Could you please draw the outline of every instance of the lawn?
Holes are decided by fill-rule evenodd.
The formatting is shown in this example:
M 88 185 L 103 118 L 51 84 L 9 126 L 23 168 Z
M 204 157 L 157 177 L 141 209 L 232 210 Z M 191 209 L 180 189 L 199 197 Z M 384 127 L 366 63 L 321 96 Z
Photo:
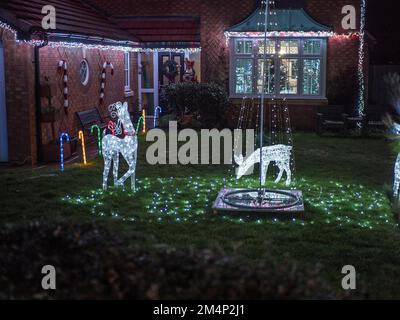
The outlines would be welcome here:
M 135 245 L 150 251 L 162 244 L 177 248 L 210 249 L 255 262 L 265 259 L 272 259 L 278 263 L 290 260 L 296 262 L 301 268 L 313 270 L 318 266 L 323 277 L 335 293 L 341 293 L 341 270 L 344 265 L 353 265 L 357 271 L 357 290 L 351 293 L 349 297 L 390 298 L 400 298 L 400 230 L 387 195 L 392 179 L 392 172 L 395 156 L 384 139 L 347 139 L 331 137 L 319 137 L 314 134 L 295 134 L 296 171 L 294 187 L 303 191 L 307 216 L 304 220 L 296 219 L 292 220 L 239 217 L 212 214 L 211 207 L 220 189 L 225 186 L 257 186 L 256 176 L 237 181 L 233 178 L 233 166 L 186 166 L 174 165 L 150 166 L 145 161 L 146 142 L 142 139 L 140 143 L 140 155 L 137 170 L 137 192 L 133 194 L 119 190 L 102 191 L 102 159 L 96 159 L 85 166 L 78 164 L 67 166 L 63 174 L 56 167 L 40 169 L 3 169 L 0 174 L 2 189 L 0 196 L 1 223 L 20 224 L 35 220 L 50 222 L 68 221 L 77 223 L 95 221 L 114 233 L 121 235 Z

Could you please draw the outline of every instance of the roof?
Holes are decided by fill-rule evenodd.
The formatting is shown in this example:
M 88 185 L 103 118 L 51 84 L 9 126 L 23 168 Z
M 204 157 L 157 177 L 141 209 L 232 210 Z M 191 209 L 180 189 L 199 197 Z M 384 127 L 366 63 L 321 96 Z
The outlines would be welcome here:
M 38 32 L 44 32 L 41 25 L 44 14 L 41 13 L 43 6 L 48 5 L 53 5 L 56 9 L 56 30 L 45 31 L 50 40 L 58 41 L 62 39 L 63 41 L 76 40 L 91 42 L 122 42 L 126 44 L 137 40 L 133 35 L 120 29 L 115 23 L 111 21 L 105 16 L 80 0 L 0 0 L 0 19 L 10 25 L 18 31 L 19 38 L 28 39 L 32 39 L 32 35 Z
M 157 43 L 163 43 L 166 47 L 173 42 L 176 47 L 176 43 L 185 44 L 194 44 L 200 42 L 200 19 L 197 17 L 186 17 L 178 16 L 159 17 L 153 16 L 149 17 L 121 16 L 114 16 L 112 20 L 117 23 L 119 27 L 138 38 L 140 42 L 149 44 L 147 46 L 153 46 Z
M 289 32 L 327 32 L 332 31 L 332 28 L 321 24 L 317 22 L 312 18 L 302 9 L 276 9 L 271 11 L 269 16 L 268 31 Z M 249 16 L 249 17 L 242 22 L 228 29 L 227 32 L 258 32 L 263 31 L 263 28 L 265 16 L 263 9 L 258 9 Z

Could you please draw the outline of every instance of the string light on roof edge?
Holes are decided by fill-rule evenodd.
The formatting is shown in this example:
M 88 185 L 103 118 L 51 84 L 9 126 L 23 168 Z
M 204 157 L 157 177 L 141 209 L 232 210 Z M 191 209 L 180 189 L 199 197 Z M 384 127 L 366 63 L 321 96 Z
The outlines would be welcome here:
M 59 42 L 49 41 L 46 45 L 52 48 L 83 48 L 88 49 L 118 51 L 123 51 L 141 53 L 151 53 L 161 51 L 167 51 L 179 53 L 187 52 L 192 53 L 198 53 L 202 51 L 201 47 L 191 48 L 177 48 L 179 47 L 171 48 L 166 47 L 154 48 L 150 48 L 134 47 L 123 45 L 116 44 L 116 45 L 89 44 L 75 42 Z M 8 24 L 0 20 L 0 29 L 4 29 L 9 31 L 13 33 L 15 40 L 18 44 L 26 44 L 34 46 L 41 46 L 47 43 L 46 41 L 34 39 L 28 40 L 24 40 L 18 39 L 17 31 Z
M 16 41 L 17 39 L 17 31 L 8 24 L 0 20 L 0 29 L 4 29 L 11 32 L 11 34 L 12 32 L 15 38 Z

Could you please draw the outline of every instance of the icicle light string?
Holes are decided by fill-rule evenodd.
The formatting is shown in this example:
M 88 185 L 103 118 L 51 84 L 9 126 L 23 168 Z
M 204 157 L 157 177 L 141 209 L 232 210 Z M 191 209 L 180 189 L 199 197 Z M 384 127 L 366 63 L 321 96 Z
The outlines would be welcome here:
M 359 88 L 358 97 L 358 114 L 361 118 L 365 116 L 365 77 L 364 73 L 365 53 L 365 38 L 366 16 L 366 0 L 361 0 L 360 34 L 359 41 L 360 42 L 359 46 L 358 77 Z M 363 123 L 359 123 L 359 127 L 361 127 Z

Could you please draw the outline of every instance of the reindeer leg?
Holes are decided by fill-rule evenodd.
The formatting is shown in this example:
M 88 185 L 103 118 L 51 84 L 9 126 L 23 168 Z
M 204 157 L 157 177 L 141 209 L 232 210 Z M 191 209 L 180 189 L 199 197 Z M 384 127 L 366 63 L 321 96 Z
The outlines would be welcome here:
M 107 190 L 107 184 L 109 172 L 111 165 L 112 158 L 107 155 L 104 155 L 104 163 L 103 180 L 103 190 Z
M 266 179 L 268 170 L 270 163 L 271 162 L 265 162 L 262 168 L 261 169 L 261 177 L 262 185 L 265 185 L 266 183 Z
M 290 166 L 288 163 L 285 167 L 286 175 L 287 175 L 286 184 L 285 182 L 286 186 L 289 186 L 291 183 L 291 171 Z
M 135 173 L 135 164 L 134 157 L 132 156 L 128 157 L 130 158 L 126 158 L 127 164 L 128 162 L 129 167 L 128 171 L 118 180 L 118 185 L 122 185 L 123 186 L 126 180 L 130 177 Z
M 137 148 L 134 155 L 134 161 L 133 159 L 134 165 L 133 163 L 134 169 L 133 174 L 131 176 L 131 187 L 132 191 L 135 191 L 136 189 L 135 185 L 136 175 L 137 156 Z
M 282 178 L 284 171 L 284 167 L 282 163 L 280 162 L 277 163 L 279 169 L 279 173 L 275 181 L 275 183 L 279 183 Z
M 113 170 L 114 186 L 117 187 L 118 187 L 118 180 L 119 162 L 119 153 L 117 153 L 113 155 Z

